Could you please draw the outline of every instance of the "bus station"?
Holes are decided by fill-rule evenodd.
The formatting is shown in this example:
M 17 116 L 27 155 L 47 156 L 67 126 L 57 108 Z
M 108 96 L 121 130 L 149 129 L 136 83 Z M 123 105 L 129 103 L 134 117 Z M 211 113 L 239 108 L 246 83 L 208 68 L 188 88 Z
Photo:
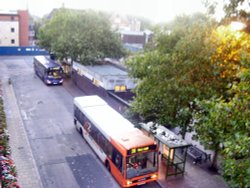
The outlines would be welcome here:
M 147 123 L 140 123 L 141 130 L 147 135 L 157 141 L 159 148 L 159 164 L 165 167 L 165 178 L 170 177 L 168 176 L 184 175 L 187 155 L 187 150 L 190 145 L 187 142 L 165 127 L 161 125 L 157 124 L 152 123 L 154 122 L 149 122 Z

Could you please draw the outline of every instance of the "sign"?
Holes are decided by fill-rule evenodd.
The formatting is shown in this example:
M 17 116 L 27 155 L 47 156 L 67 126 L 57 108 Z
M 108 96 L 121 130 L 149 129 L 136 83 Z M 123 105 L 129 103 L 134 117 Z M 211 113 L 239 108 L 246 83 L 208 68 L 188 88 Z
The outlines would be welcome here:
M 137 148 L 131 149 L 131 154 L 140 153 L 138 152 L 148 151 L 149 149 L 149 147 L 143 147 L 141 148 Z
M 126 86 L 124 85 L 118 86 L 120 85 L 116 85 L 114 89 L 115 92 L 125 92 L 126 90 Z
M 51 67 L 50 70 L 60 70 L 60 67 Z

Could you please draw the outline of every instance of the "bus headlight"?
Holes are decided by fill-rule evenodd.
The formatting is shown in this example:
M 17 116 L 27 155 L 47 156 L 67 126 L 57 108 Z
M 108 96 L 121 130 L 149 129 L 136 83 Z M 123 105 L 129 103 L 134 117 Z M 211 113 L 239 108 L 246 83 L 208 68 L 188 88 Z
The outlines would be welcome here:
M 153 179 L 157 178 L 157 174 L 153 174 L 151 177 L 151 179 Z
M 132 183 L 132 181 L 127 180 L 127 185 L 131 185 Z

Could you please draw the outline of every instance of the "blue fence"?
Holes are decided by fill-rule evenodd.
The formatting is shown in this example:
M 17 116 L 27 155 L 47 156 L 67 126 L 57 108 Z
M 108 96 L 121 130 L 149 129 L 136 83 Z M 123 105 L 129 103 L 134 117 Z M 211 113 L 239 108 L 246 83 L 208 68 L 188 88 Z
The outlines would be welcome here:
M 1 56 L 10 55 L 18 55 L 16 56 L 21 55 L 49 55 L 49 53 L 47 51 L 36 46 L 26 46 L 24 47 L 0 47 L 0 56 L 3 55 Z

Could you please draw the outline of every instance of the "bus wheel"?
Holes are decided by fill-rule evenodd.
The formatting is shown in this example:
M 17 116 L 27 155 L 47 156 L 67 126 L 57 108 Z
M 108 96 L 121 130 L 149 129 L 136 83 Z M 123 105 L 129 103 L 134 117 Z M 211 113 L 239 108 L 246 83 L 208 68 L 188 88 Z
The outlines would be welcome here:
M 106 169 L 110 172 L 111 171 L 110 166 L 108 161 L 106 161 L 105 164 Z
M 83 132 L 81 127 L 79 131 L 81 135 L 83 138 Z

